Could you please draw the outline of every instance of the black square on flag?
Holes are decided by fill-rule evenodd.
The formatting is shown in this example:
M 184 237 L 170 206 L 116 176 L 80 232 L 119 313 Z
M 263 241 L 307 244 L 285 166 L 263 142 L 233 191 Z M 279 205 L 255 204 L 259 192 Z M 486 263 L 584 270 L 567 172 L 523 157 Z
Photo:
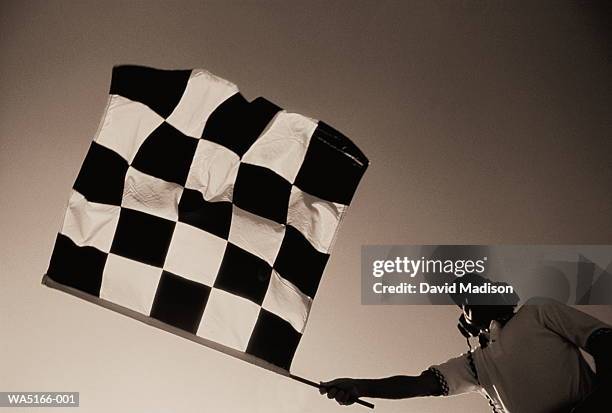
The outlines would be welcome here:
M 320 281 L 329 256 L 316 250 L 308 240 L 296 229 L 290 225 L 287 225 L 282 243 L 273 268 L 285 279 L 289 281 L 299 288 L 303 293 L 312 298 L 315 296 Z
M 110 93 L 120 95 L 135 101 L 143 103 L 156 112 L 163 118 L 167 118 L 172 112 L 179 102 L 184 92 L 191 74 L 191 70 L 163 70 L 141 66 L 129 65 L 123 65 L 114 67 L 111 83 Z
M 367 162 L 366 158 L 348 138 L 320 120 L 313 134 L 303 162 L 294 183 L 300 189 L 310 194 L 332 202 L 349 205 L 365 169 L 362 162 Z M 348 148 L 356 155 L 352 158 L 346 154 Z
M 297 331 L 286 321 L 274 314 L 262 308 L 260 312 L 246 350 L 247 353 L 263 359 L 288 370 L 302 335 Z
M 103 146 L 95 142 L 92 142 L 76 180 L 73 188 L 80 193 L 90 202 L 100 203 L 120 206 L 121 204 L 124 187 L 124 182 L 128 167 L 127 161 L 114 151 Z
M 218 236 L 219 238 L 227 239 L 229 234 L 232 214 L 232 203 L 223 201 L 217 202 L 210 202 L 205 200 L 201 192 L 185 188 L 182 194 L 178 207 L 179 221 L 191 225 Z
M 197 146 L 197 140 L 187 136 L 166 122 L 164 122 L 150 134 L 143 143 L 137 153 L 132 163 L 132 166 L 145 173 L 164 180 L 184 186 L 186 181 Z
M 203 131 L 202 138 L 222 145 L 242 157 L 256 140 L 280 108 L 263 98 L 257 98 L 252 102 L 248 102 L 241 93 L 236 93 L 230 97 L 216 108 L 210 116 Z M 240 122 L 235 121 L 240 118 Z
M 47 273 L 48 276 L 55 281 L 93 295 L 99 296 L 104 268 L 107 258 L 107 254 L 91 246 L 86 246 L 82 247 L 77 245 L 68 237 L 62 234 L 58 234 Z
M 193 333 L 197 331 L 200 322 L 210 293 L 210 287 L 204 285 L 181 277 L 166 271 L 163 271 L 153 303 L 150 316 L 171 325 Z
M 126 208 L 122 208 L 110 252 L 154 266 L 162 267 L 170 244 L 175 224 L 174 222 L 138 211 Z
M 264 260 L 228 242 L 225 252 L 215 283 L 214 287 L 237 295 L 250 300 L 260 305 L 263 301 L 269 284 L 272 269 Z
M 291 184 L 279 175 L 267 168 L 249 164 L 241 163 L 238 172 L 234 188 L 233 197 L 233 202 L 239 207 L 247 211 L 282 224 L 286 222 L 289 199 L 291 191 Z

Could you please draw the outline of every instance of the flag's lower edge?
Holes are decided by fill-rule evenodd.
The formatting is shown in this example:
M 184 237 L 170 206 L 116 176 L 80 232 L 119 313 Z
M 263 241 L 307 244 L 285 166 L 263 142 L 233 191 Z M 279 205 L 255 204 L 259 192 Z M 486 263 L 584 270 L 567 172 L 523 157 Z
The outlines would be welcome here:
M 163 330 L 191 341 L 254 365 L 289 378 L 297 378 L 289 371 L 258 358 L 204 338 L 198 336 L 163 322 L 130 309 L 57 282 L 52 279 L 45 274 L 42 279 L 42 284 L 46 286 L 63 292 L 92 303 L 159 329 Z

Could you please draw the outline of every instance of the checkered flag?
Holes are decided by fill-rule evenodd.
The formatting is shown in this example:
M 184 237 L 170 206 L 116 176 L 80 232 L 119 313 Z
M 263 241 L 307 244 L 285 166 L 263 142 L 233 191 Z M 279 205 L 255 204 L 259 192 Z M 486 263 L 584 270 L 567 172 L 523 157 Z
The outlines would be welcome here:
M 282 109 L 262 98 L 247 102 L 235 85 L 204 70 L 161 70 L 137 66 L 118 66 L 113 69 L 108 105 L 72 190 L 62 228 L 58 234 L 44 283 L 140 320 L 265 367 L 288 372 L 307 321 L 308 315 L 342 218 L 369 161 L 348 138 L 324 123 Z

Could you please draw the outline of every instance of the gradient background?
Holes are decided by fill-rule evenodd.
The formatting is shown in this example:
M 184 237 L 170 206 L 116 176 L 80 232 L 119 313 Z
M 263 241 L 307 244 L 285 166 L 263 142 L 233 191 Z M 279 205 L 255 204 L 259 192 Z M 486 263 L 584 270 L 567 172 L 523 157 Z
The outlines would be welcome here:
M 610 7 L 597 3 L 481 1 L 431 2 L 333 1 L 301 3 L 294 2 L 2 1 L 0 16 L 1 74 L 0 79 L 0 231 L 0 391 L 80 391 L 83 412 L 312 412 L 363 411 L 361 407 L 343 408 L 319 396 L 316 390 L 40 285 L 73 183 L 105 107 L 112 65 L 130 63 L 166 68 L 202 67 L 236 83 L 248 99 L 262 95 L 284 107 L 326 121 L 350 136 L 372 160 L 344 223 L 293 365 L 295 372 L 316 380 L 344 376 L 377 376 L 414 373 L 465 350 L 465 343 L 455 328 L 458 310 L 452 307 L 360 306 L 360 245 L 370 244 L 612 243 L 612 99 Z M 447 398 L 377 402 L 377 412 L 489 412 L 486 401 L 476 394 Z M 611 307 L 591 307 L 586 310 L 612 323 Z

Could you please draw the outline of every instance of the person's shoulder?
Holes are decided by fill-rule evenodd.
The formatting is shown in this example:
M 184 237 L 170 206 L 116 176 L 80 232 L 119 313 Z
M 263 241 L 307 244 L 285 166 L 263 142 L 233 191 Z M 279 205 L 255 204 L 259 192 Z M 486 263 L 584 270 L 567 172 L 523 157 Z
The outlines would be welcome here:
M 564 310 L 567 306 L 566 304 L 551 298 L 541 297 L 534 297 L 529 299 L 522 305 L 517 314 L 521 314 L 524 316 L 529 316 L 540 319 L 544 316 L 550 315 L 550 313 L 557 313 Z
M 515 312 L 508 322 L 504 324 L 502 331 L 506 332 L 518 328 L 523 328 L 527 322 L 536 318 L 535 316 L 537 309 L 533 303 L 525 302 Z
M 536 309 L 546 307 L 564 307 L 567 305 L 553 298 L 543 297 L 532 297 L 527 300 L 521 307 L 521 309 Z

